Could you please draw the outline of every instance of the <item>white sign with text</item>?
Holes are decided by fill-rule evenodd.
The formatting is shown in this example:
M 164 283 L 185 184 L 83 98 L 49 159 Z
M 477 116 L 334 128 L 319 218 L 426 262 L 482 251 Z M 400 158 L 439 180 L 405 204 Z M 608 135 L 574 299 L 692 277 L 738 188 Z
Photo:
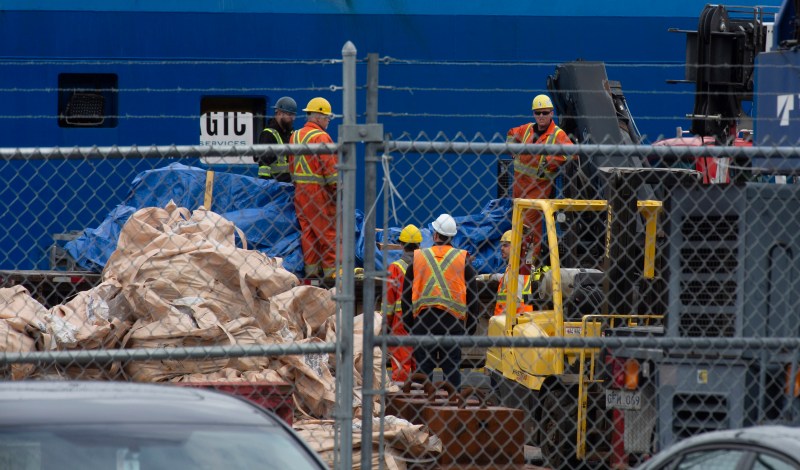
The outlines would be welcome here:
M 254 127 L 254 114 L 249 112 L 221 111 L 201 114 L 200 123 L 200 145 L 217 147 L 228 146 L 247 147 L 254 144 L 254 137 L 256 133 Z M 207 164 L 221 163 L 232 164 L 253 163 L 251 158 L 235 156 L 225 157 L 206 157 L 202 160 Z

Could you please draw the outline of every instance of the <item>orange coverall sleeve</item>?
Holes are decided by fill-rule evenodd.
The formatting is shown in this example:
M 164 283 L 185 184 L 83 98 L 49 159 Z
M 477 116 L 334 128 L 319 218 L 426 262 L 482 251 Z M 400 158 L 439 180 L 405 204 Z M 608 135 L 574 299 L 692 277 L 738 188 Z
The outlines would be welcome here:
M 394 263 L 388 267 L 388 279 L 387 302 L 391 307 L 390 312 L 394 313 L 394 305 L 402 297 L 402 285 L 405 276 L 401 269 Z
M 338 181 L 338 154 L 321 154 L 320 156 L 322 176 L 324 177 L 326 186 L 336 186 Z M 312 138 L 313 143 L 333 143 L 331 138 L 326 132 Z
M 559 167 L 575 156 L 571 155 L 551 155 L 546 157 L 548 171 L 554 172 L 558 170 Z M 564 131 L 560 130 L 556 135 L 555 142 L 556 144 L 567 145 L 573 145 L 573 143 Z
M 507 132 L 507 136 L 506 143 L 524 143 L 523 141 L 525 130 L 529 124 L 523 124 L 523 125 L 512 128 Z

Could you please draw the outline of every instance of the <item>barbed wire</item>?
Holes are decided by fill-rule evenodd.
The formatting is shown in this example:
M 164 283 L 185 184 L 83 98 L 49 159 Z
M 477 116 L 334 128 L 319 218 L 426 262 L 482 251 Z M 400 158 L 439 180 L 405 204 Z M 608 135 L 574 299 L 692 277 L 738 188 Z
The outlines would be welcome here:
M 378 89 L 382 90 L 398 92 L 426 92 L 479 93 L 526 93 L 537 94 L 542 93 L 547 94 L 552 93 L 547 88 L 479 88 L 457 87 L 434 87 L 412 86 L 380 85 Z M 675 95 L 698 96 L 739 96 L 742 94 L 733 91 L 705 92 L 692 89 L 684 90 L 647 90 L 631 89 L 623 88 L 624 95 Z M 567 89 L 565 88 L 558 91 L 565 93 L 579 93 L 587 95 L 609 95 L 609 91 L 601 90 Z M 759 92 L 756 96 L 777 96 L 783 93 L 775 91 L 771 92 Z
M 488 60 L 482 61 L 478 60 L 466 61 L 442 60 L 410 59 L 401 59 L 388 56 L 379 59 L 383 63 L 389 65 L 420 65 L 429 66 L 434 65 L 457 66 L 485 66 L 508 67 L 518 66 L 523 67 L 552 67 L 567 63 L 577 67 L 593 67 L 598 61 L 571 61 L 560 60 L 531 62 L 527 61 L 494 61 Z M 700 69 L 723 69 L 748 68 L 744 65 L 716 64 L 687 64 L 683 62 L 638 62 L 616 61 L 601 61 L 609 68 L 674 68 L 685 69 L 686 67 Z M 755 64 L 753 68 L 783 68 L 783 64 Z
M 529 114 L 501 114 L 479 113 L 460 114 L 458 113 L 423 113 L 401 112 L 378 112 L 378 116 L 397 118 L 417 118 L 421 117 L 432 118 L 467 118 L 471 119 L 475 118 L 496 119 L 517 119 L 531 121 L 533 117 Z M 654 121 L 667 120 L 682 120 L 691 119 L 684 114 L 678 115 L 671 114 L 669 115 L 655 115 L 651 116 L 643 115 L 637 115 L 633 118 L 637 121 L 642 120 L 650 120 Z M 604 119 L 616 121 L 616 118 L 605 115 L 600 115 L 584 114 L 582 117 L 594 119 Z M 771 121 L 778 120 L 778 118 L 763 118 L 758 121 Z M 558 118 L 577 117 L 572 115 L 559 115 Z
M 0 66 L 24 66 L 57 65 L 83 66 L 90 65 L 127 65 L 131 66 L 146 65 L 269 65 L 334 65 L 342 63 L 342 59 L 196 59 L 192 58 L 160 60 L 130 59 L 84 59 L 76 58 L 72 59 L 53 60 L 55 59 L 41 60 L 9 59 L 0 62 Z
M 210 87 L 205 88 L 191 87 L 155 88 L 148 87 L 140 88 L 98 88 L 91 90 L 95 92 L 121 92 L 144 93 L 191 93 L 204 92 L 208 93 L 227 92 L 274 92 L 278 91 L 285 92 L 312 91 L 329 91 L 333 92 L 341 90 L 341 85 L 329 85 L 327 86 L 289 87 L 226 87 L 222 88 Z M 19 92 L 42 93 L 51 93 L 63 91 L 64 89 L 50 87 L 42 88 L 24 88 L 15 87 L 11 88 L 0 88 L 0 93 L 15 93 Z M 73 88 L 66 88 L 71 91 Z
M 376 114 L 381 117 L 394 118 L 419 118 L 470 119 L 480 118 L 485 119 L 511 119 L 531 122 L 532 118 L 531 114 L 503 114 L 481 113 L 423 113 L 382 111 Z M 194 114 L 180 115 L 167 114 L 155 115 L 144 114 L 140 115 L 131 114 L 123 115 L 103 115 L 106 119 L 129 120 L 199 120 L 203 116 Z M 633 117 L 637 121 L 661 121 L 692 120 L 691 114 L 645 115 L 637 115 Z M 0 120 L 57 120 L 63 116 L 52 114 L 39 114 L 23 115 L 0 115 Z M 781 117 L 765 117 L 757 118 L 753 116 L 748 117 L 754 121 L 759 122 L 775 122 L 780 121 Z M 582 117 L 598 120 L 617 120 L 613 117 L 602 115 L 583 114 Z M 557 117 L 561 119 L 578 117 L 573 115 L 564 114 Z M 358 113 L 357 117 L 364 117 L 366 113 Z
M 147 87 L 137 88 L 98 88 L 91 91 L 96 92 L 159 93 L 211 93 L 234 92 L 244 93 L 261 92 L 286 92 L 323 91 L 338 92 L 344 88 L 340 85 L 332 84 L 324 86 L 290 87 L 188 87 L 154 88 Z M 377 88 L 385 91 L 414 93 L 419 92 L 476 93 L 529 93 L 534 94 L 551 92 L 544 88 L 488 88 L 454 87 L 433 87 L 382 85 Z M 734 96 L 741 95 L 735 92 L 705 92 L 693 90 L 650 90 L 624 89 L 624 95 L 639 95 Z M 0 93 L 55 93 L 67 90 L 71 91 L 75 88 L 55 88 L 51 87 L 37 88 L 29 88 L 13 87 L 11 88 L 0 88 Z M 609 95 L 606 91 L 570 89 L 561 89 L 565 93 L 600 94 Z M 777 92 L 760 92 L 757 96 L 777 96 L 783 93 Z M 361 90 L 367 89 L 365 85 L 360 85 L 355 88 Z
M 45 60 L 25 59 L 10 59 L 0 62 L 0 66 L 68 65 L 75 66 L 98 65 L 271 65 L 335 65 L 344 62 L 339 58 L 307 59 L 261 59 L 253 58 L 231 59 L 209 59 L 181 58 L 154 60 L 134 58 L 126 59 L 87 59 L 77 58 L 73 59 L 49 59 Z M 531 67 L 552 67 L 567 63 L 577 67 L 583 66 L 582 61 L 557 60 L 547 61 L 507 61 L 477 60 L 465 61 L 418 59 L 403 59 L 387 56 L 379 58 L 379 62 L 388 65 L 422 65 L 426 66 L 437 65 L 450 66 Z M 684 69 L 688 68 L 705 69 L 719 69 L 748 68 L 744 65 L 716 64 L 687 64 L 683 62 L 648 62 L 602 61 L 608 68 L 667 68 Z M 784 68 L 784 64 L 755 64 L 752 68 Z M 585 61 L 585 66 L 589 67 L 598 61 Z M 366 64 L 366 59 L 356 59 L 357 64 Z

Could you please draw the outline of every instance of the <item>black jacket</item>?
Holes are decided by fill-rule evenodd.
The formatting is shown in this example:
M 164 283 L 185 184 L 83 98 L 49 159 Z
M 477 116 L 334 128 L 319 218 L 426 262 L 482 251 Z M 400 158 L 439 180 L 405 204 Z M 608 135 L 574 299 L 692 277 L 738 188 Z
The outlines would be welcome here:
M 271 118 L 266 127 L 276 130 L 281 137 L 284 144 L 288 144 L 293 130 L 291 127 L 288 129 L 282 129 L 274 118 Z M 260 166 L 270 166 L 277 160 L 277 156 L 272 155 L 253 156 L 254 161 Z M 274 136 L 271 132 L 264 130 L 263 129 L 259 136 L 258 141 L 259 144 L 276 144 L 278 143 Z M 276 180 L 282 182 L 291 182 L 291 176 L 287 174 L 277 174 L 275 177 Z

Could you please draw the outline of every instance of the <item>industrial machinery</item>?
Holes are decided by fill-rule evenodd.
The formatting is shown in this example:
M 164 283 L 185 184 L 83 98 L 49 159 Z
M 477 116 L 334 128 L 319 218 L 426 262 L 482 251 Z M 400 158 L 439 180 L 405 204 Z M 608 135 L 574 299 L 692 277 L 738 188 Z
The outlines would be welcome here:
M 793 214 L 799 209 L 797 185 L 738 184 L 688 189 L 679 188 L 672 194 L 674 202 L 666 212 L 665 272 L 669 273 L 666 323 L 662 329 L 609 329 L 608 335 L 661 335 L 678 338 L 796 337 L 795 278 L 788 265 L 799 248 Z M 614 414 L 612 465 L 625 465 L 686 437 L 706 431 L 770 422 L 798 422 L 794 359 L 780 352 L 767 357 L 751 351 L 734 349 L 690 355 L 648 348 L 628 348 L 608 352 L 607 359 L 612 376 L 606 392 L 617 398 L 606 401 Z M 753 100 L 757 111 L 754 139 L 758 145 L 787 145 L 800 141 L 795 101 L 800 101 L 800 81 L 796 72 L 800 60 L 798 18 L 800 0 L 786 0 L 778 13 L 772 51 L 760 8 L 743 11 L 710 4 L 704 9 L 697 31 L 687 31 L 687 78 L 697 83 L 697 94 L 692 131 L 729 146 L 741 116 L 741 100 Z M 797 160 L 764 158 L 733 162 L 740 170 L 773 174 L 773 181 L 787 182 L 797 171 Z M 740 174 L 731 179 L 734 183 L 753 178 Z
M 515 200 L 513 214 L 511 252 L 517 252 L 522 242 L 524 211 L 541 211 L 546 231 L 548 258 L 538 262 L 551 267 L 538 284 L 537 294 L 526 300 L 534 305 L 534 311 L 516 315 L 516 283 L 508 283 L 509 314 L 490 319 L 488 336 L 533 338 L 594 337 L 604 335 L 607 330 L 623 328 L 636 329 L 648 324 L 662 329 L 665 304 L 652 296 L 664 292 L 663 275 L 656 270 L 658 217 L 664 208 L 661 201 L 639 199 L 637 194 L 655 183 L 668 187 L 694 184 L 700 181 L 700 174 L 692 170 L 633 168 L 600 169 L 609 197 L 605 200 L 556 199 L 552 200 Z M 528 410 L 528 439 L 541 447 L 547 464 L 554 468 L 570 468 L 579 460 L 605 460 L 612 453 L 608 435 L 614 423 L 606 401 L 629 398 L 615 391 L 607 398 L 606 383 L 609 378 L 602 361 L 602 351 L 579 348 L 518 348 L 494 347 L 487 350 L 486 369 L 497 397 L 503 404 Z M 557 226 L 569 220 L 567 214 L 604 213 L 605 231 L 595 234 L 606 243 L 605 255 L 592 267 L 577 267 L 564 262 Z M 513 279 L 519 274 L 520 258 L 511 257 L 508 275 Z M 562 226 L 562 232 L 567 233 L 573 227 Z

